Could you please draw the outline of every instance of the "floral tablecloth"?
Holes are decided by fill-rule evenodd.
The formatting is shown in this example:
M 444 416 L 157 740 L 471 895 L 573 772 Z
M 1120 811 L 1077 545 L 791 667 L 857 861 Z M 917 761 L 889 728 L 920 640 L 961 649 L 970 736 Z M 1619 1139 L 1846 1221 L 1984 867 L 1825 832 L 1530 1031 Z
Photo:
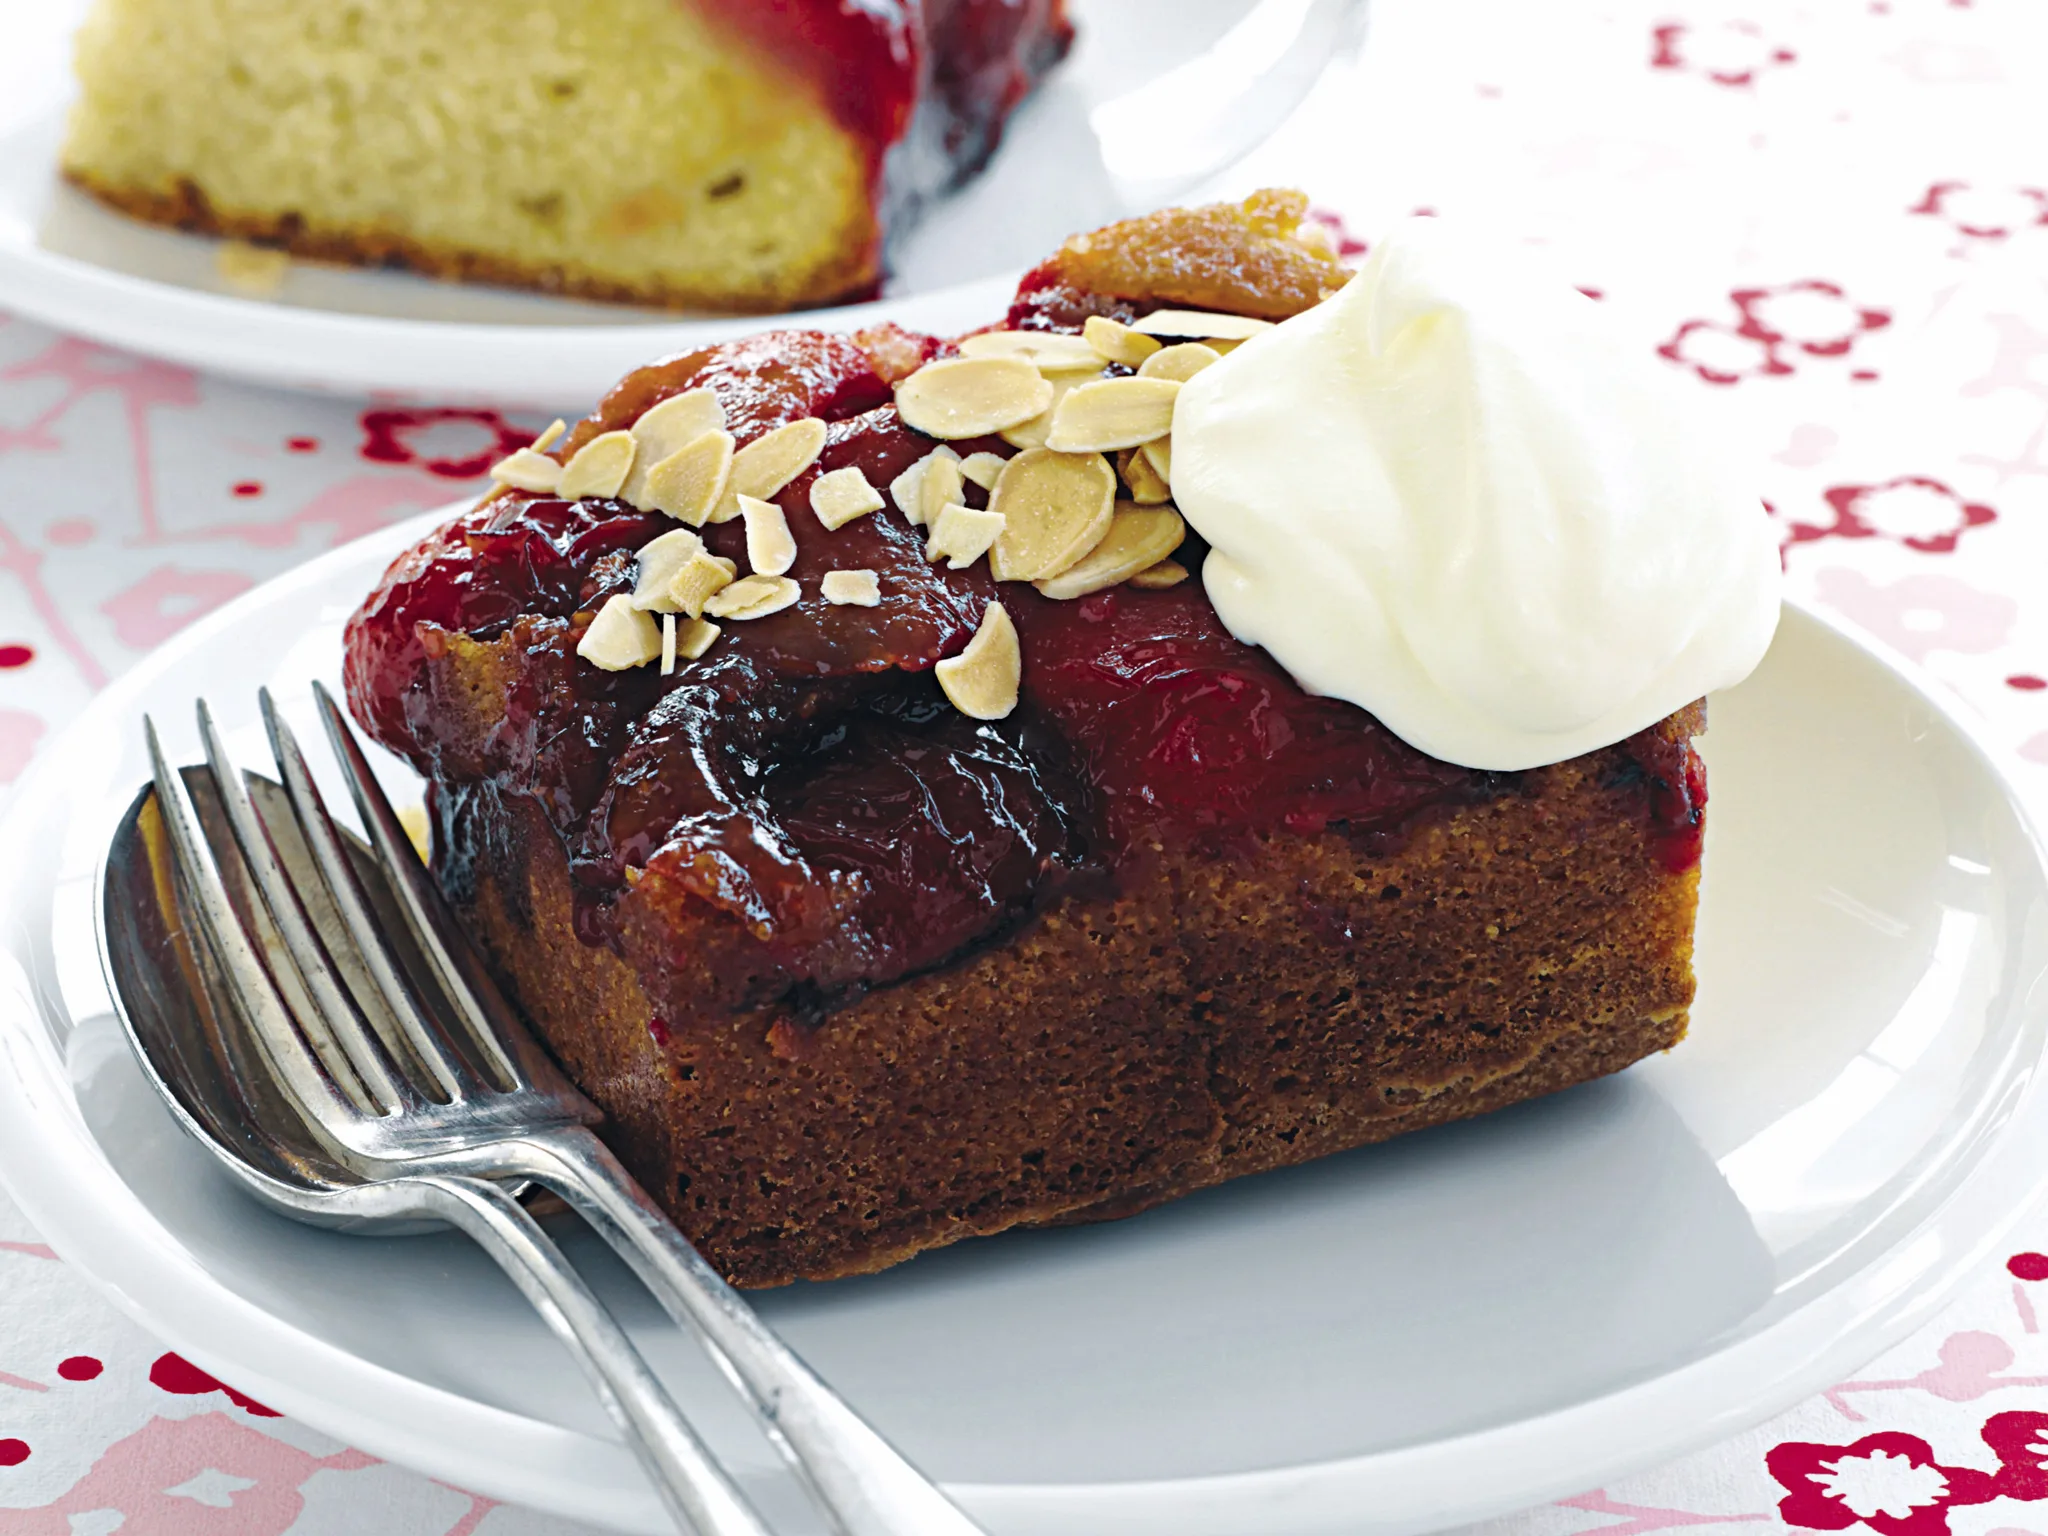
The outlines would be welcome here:
M 1672 0 L 1669 6 L 1583 0 L 1378 0 L 1372 41 L 1230 185 L 1303 184 L 1362 237 L 1417 210 L 1482 222 L 1499 234 L 1504 261 L 1534 249 L 1611 308 L 1755 457 L 1795 589 L 1921 662 L 1983 722 L 2027 790 L 2048 800 L 2048 12 L 2043 0 Z M 468 491 L 488 464 L 542 423 L 474 409 L 402 409 L 260 392 L 0 318 L 0 799 L 96 688 L 196 616 L 320 550 Z M 380 1536 L 563 1535 L 574 1527 L 456 1490 L 354 1452 L 219 1385 L 110 1309 L 0 1197 L 0 1532 L 8 1536 L 274 1536 L 376 1531 Z M 1936 1324 L 1846 1382 L 1756 1430 L 1672 1465 L 1492 1525 L 1516 1536 L 1632 1535 L 1702 1525 L 1934 1536 L 2021 1536 L 2048 1526 L 2048 1218 L 2038 1215 Z

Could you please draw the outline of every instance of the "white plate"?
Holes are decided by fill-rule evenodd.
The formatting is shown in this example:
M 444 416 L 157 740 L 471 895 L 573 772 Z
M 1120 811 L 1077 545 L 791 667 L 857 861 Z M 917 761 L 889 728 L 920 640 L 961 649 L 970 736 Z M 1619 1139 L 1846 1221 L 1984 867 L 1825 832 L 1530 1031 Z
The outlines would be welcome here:
M 97 340 L 206 370 L 294 388 L 582 411 L 625 371 L 651 358 L 762 329 L 760 317 L 694 318 L 439 282 L 400 273 L 295 263 L 275 298 L 238 296 L 216 271 L 216 241 L 129 221 L 62 182 L 56 170 L 70 94 L 69 37 L 86 0 L 56 0 L 10 13 L 7 56 L 0 60 L 0 302 L 20 313 Z M 1364 0 L 1068 0 L 1080 37 L 1074 52 L 1012 120 L 996 158 L 980 177 L 930 211 L 895 249 L 886 297 L 877 303 L 803 312 L 795 323 L 840 331 L 887 319 L 942 335 L 989 323 L 1003 311 L 1017 274 L 1073 232 L 1168 202 L 1235 162 L 1273 132 L 1333 60 L 1355 48 Z
M 1544 1102 L 1209 1192 L 1127 1222 L 969 1242 L 873 1278 L 764 1293 L 761 1308 L 808 1358 L 1003 1535 L 1261 1536 L 1425 1530 L 1569 1493 L 1740 1429 L 1845 1374 L 1927 1317 L 1953 1282 L 1992 1255 L 2048 1167 L 2048 1112 L 2033 1072 L 2042 1055 L 2048 931 L 2042 852 L 2011 790 L 1945 702 L 1812 615 L 1789 609 L 1775 647 L 1753 679 L 1713 702 L 1712 793 L 1693 1038 L 1667 1057 Z M 258 1208 L 228 1187 L 160 1109 L 125 1052 L 94 957 L 91 900 L 95 858 L 143 775 L 138 718 L 152 710 L 183 760 L 195 758 L 190 700 L 210 695 L 245 762 L 261 761 L 253 695 L 268 683 L 310 731 L 308 679 L 336 674 L 339 626 L 384 565 L 431 517 L 341 549 L 222 608 L 117 682 L 43 759 L 0 831 L 0 1170 L 30 1221 L 119 1305 L 209 1370 L 349 1443 L 488 1495 L 646 1532 L 662 1528 L 657 1506 L 568 1361 L 490 1265 L 453 1235 L 377 1241 L 313 1231 Z M 779 1500 L 771 1462 L 704 1365 L 615 1266 L 591 1254 L 599 1281 L 695 1414 Z

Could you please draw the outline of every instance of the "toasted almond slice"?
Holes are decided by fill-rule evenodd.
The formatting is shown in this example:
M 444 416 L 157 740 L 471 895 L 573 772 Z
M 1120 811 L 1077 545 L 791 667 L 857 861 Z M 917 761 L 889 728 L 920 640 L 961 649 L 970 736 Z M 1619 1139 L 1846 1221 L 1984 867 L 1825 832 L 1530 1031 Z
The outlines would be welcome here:
M 635 589 L 630 599 L 633 606 L 646 611 L 674 612 L 674 606 L 669 597 L 669 589 L 676 576 L 691 559 L 703 551 L 703 545 L 697 534 L 686 528 L 677 528 L 662 534 L 636 551 L 637 575 Z
M 1222 354 L 1216 349 L 1199 342 L 1185 342 L 1165 347 L 1145 359 L 1138 367 L 1138 377 L 1173 379 L 1182 383 L 1221 358 Z
M 1141 318 L 1133 328 L 1148 335 L 1208 340 L 1212 338 L 1241 341 L 1273 327 L 1274 322 L 1246 316 L 1176 309 L 1161 309 Z
M 636 506 L 652 510 L 644 499 L 647 478 L 654 466 L 707 434 L 725 431 L 724 411 L 712 389 L 700 388 L 670 397 L 644 412 L 629 430 L 638 447 L 633 468 L 620 490 L 621 497 Z
M 826 423 L 817 418 L 804 418 L 771 430 L 739 450 L 734 456 L 728 488 L 709 520 L 714 523 L 724 523 L 740 516 L 737 497 L 740 493 L 769 500 L 815 462 L 827 439 Z
M 1051 379 L 1054 389 L 1053 398 L 1045 410 L 1031 420 L 1016 427 L 1004 430 L 1000 435 L 1006 442 L 1020 449 L 1044 446 L 1059 404 L 1073 387 L 1088 380 L 1082 375 L 1063 375 Z
M 667 596 L 673 607 L 694 619 L 702 616 L 710 598 L 735 580 L 737 568 L 733 561 L 700 550 L 679 568 L 669 585 Z
M 985 720 L 1003 719 L 1013 711 L 1018 701 L 1022 667 L 1021 648 L 1015 627 L 1001 603 L 990 603 L 973 638 L 957 656 L 939 661 L 934 669 L 939 685 L 957 710 L 971 718 Z
M 699 618 L 689 620 L 679 627 L 678 652 L 683 659 L 692 660 L 701 658 L 710 648 L 722 632 L 720 626 L 707 620 Z
M 735 458 L 732 435 L 721 430 L 706 433 L 651 467 L 644 481 L 640 506 L 673 516 L 692 527 L 700 527 L 728 495 Z
M 911 526 L 923 526 L 922 489 L 924 477 L 935 460 L 945 459 L 957 464 L 961 461 L 957 452 L 947 445 L 942 444 L 908 467 L 891 481 L 889 495 Z
M 872 607 L 880 606 L 879 574 L 870 569 L 835 569 L 824 574 L 821 581 L 821 592 L 827 604 Z
M 1103 357 L 1084 338 L 1065 333 L 1041 331 L 993 331 L 961 338 L 956 347 L 962 356 L 973 358 L 1004 356 L 1022 357 L 1044 374 L 1100 372 Z
M 990 573 L 998 580 L 1037 580 L 1057 574 L 1086 555 L 1108 531 L 1118 484 L 1108 461 L 1100 454 L 1068 454 L 1041 448 L 1028 450 L 1009 460 L 991 495 L 989 509 L 1003 518 L 1003 529 L 990 550 Z
M 1045 446 L 1062 452 L 1097 452 L 1137 446 L 1161 436 L 1171 430 L 1175 399 L 1182 385 L 1172 380 L 1125 377 L 1082 383 L 1068 392 L 1058 406 Z
M 673 675 L 677 656 L 677 637 L 676 614 L 666 611 L 661 617 L 661 676 Z
M 809 494 L 811 508 L 826 529 L 834 530 L 885 505 L 884 499 L 874 488 L 857 465 L 848 465 L 821 475 L 812 484 Z
M 662 652 L 661 634 L 652 616 L 635 608 L 625 594 L 611 596 L 598 611 L 577 645 L 577 654 L 603 670 L 622 671 L 640 666 L 657 658 Z
M 409 801 L 394 808 L 399 823 L 414 851 L 423 863 L 431 863 L 431 819 L 425 805 L 417 801 Z
M 1129 489 L 1131 499 L 1139 505 L 1158 505 L 1170 500 L 1170 488 L 1139 448 L 1120 451 L 1117 460 L 1117 470 L 1124 483 Z
M 741 494 L 738 500 L 744 518 L 748 561 L 753 573 L 764 576 L 781 576 L 794 563 L 797 547 L 782 509 L 777 503 Z
M 532 447 L 534 451 L 544 453 L 551 449 L 563 437 L 567 430 L 567 423 L 558 417 L 534 440 Z
M 256 296 L 271 296 L 280 290 L 290 270 L 291 258 L 288 252 L 272 247 L 258 246 L 246 241 L 230 239 L 222 243 L 215 252 L 216 271 L 228 284 L 241 292 Z
M 1171 486 L 1171 436 L 1167 435 L 1146 443 L 1138 450 L 1161 480 Z
M 1051 404 L 1052 386 L 1031 362 L 1020 356 L 948 358 L 925 365 L 896 386 L 896 407 L 904 422 L 916 430 L 940 439 L 964 439 L 998 432 L 1029 420 Z
M 617 494 L 632 466 L 636 451 L 634 439 L 626 430 L 605 433 L 585 443 L 563 467 L 555 494 L 567 500 L 613 497 Z
M 928 562 L 946 557 L 949 569 L 964 569 L 985 554 L 1004 528 L 1001 513 L 970 508 L 961 503 L 952 503 L 942 508 L 933 524 L 926 550 Z
M 494 465 L 490 472 L 491 478 L 501 484 L 531 492 L 549 494 L 556 492 L 562 476 L 562 465 L 552 457 L 530 448 L 521 448 Z
M 941 459 L 931 464 L 924 475 L 920 489 L 920 514 L 916 524 L 929 528 L 935 527 L 938 516 L 945 506 L 965 501 L 964 480 L 958 459 Z
M 982 451 L 969 455 L 960 461 L 959 469 L 963 479 L 979 486 L 985 490 L 992 490 L 1007 461 L 1003 456 L 992 452 Z
M 800 584 L 785 576 L 756 576 L 739 579 L 717 593 L 706 603 L 705 612 L 714 617 L 735 620 L 749 620 L 761 618 L 789 607 L 798 601 L 801 595 Z
M 1130 504 L 1119 504 L 1107 535 L 1088 555 L 1059 575 L 1034 584 L 1048 598 L 1073 599 L 1114 586 L 1163 561 L 1177 549 L 1185 537 L 1185 523 L 1172 507 L 1140 508 Z
M 1133 329 L 1105 316 L 1089 316 L 1084 323 L 1083 335 L 1088 344 L 1108 362 L 1136 367 L 1152 354 L 1161 350 L 1161 343 L 1154 337 Z
M 1163 590 L 1177 585 L 1188 578 L 1189 571 L 1176 560 L 1166 559 L 1142 570 L 1128 578 L 1128 585 L 1145 590 Z

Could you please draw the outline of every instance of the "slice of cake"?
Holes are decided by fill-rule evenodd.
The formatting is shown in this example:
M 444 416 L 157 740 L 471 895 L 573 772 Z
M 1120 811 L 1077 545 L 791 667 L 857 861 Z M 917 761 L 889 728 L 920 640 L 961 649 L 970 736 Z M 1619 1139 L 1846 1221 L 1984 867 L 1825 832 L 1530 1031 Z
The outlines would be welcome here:
M 1072 41 L 1060 0 L 545 0 L 97 0 L 76 42 L 81 86 L 62 165 L 71 181 L 123 211 L 163 224 L 271 243 L 302 255 L 639 304 L 767 311 L 861 296 L 878 283 L 885 239 L 926 199 L 981 167 L 1010 113 Z
M 1593 749 L 1542 762 L 1541 699 L 1495 733 L 1509 766 L 1469 766 L 1420 751 L 1355 702 L 1305 693 L 1286 658 L 1233 635 L 1208 591 L 1226 566 L 1256 591 L 1256 552 L 1231 543 L 1231 432 L 1271 411 L 1261 370 L 1353 312 L 1341 267 L 1291 194 L 1261 194 L 1242 206 L 1173 211 L 1079 238 L 1025 280 L 1004 328 L 947 342 L 888 329 L 850 337 L 788 330 L 665 360 L 629 375 L 587 420 L 500 465 L 501 490 L 397 561 L 348 627 L 346 685 L 357 719 L 429 779 L 436 876 L 567 1070 L 608 1115 L 607 1139 L 712 1261 L 745 1286 L 868 1272 L 970 1234 L 1127 1214 L 1188 1191 L 1502 1106 L 1617 1070 L 1683 1036 L 1705 799 L 1696 695 L 1683 691 Z M 1720 578 L 1702 562 L 1635 648 L 1681 691 Z M 1721 663 L 1746 671 L 1769 636 L 1741 632 Z M 1562 595 L 1592 623 L 1610 609 L 1596 583 Z M 1337 647 L 1344 661 L 1392 651 L 1360 627 Z M 1428 701 L 1395 701 L 1430 730 Z

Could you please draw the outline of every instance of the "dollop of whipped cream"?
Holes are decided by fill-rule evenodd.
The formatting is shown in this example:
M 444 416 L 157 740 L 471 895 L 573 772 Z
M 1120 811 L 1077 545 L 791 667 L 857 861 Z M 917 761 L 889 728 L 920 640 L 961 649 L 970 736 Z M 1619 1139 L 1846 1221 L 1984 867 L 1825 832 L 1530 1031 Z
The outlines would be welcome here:
M 1239 639 L 1265 647 L 1306 691 L 1353 701 L 1423 753 L 1474 769 L 1517 770 L 1553 763 L 1622 740 L 1709 692 L 1739 682 L 1761 661 L 1777 625 L 1781 576 L 1777 545 L 1759 501 L 1732 478 L 1724 455 L 1641 347 L 1612 334 L 1596 302 L 1521 265 L 1516 254 L 1434 218 L 1401 223 L 1337 295 L 1242 345 L 1183 385 L 1172 422 L 1172 489 L 1176 506 L 1211 545 L 1203 581 L 1222 620 Z

